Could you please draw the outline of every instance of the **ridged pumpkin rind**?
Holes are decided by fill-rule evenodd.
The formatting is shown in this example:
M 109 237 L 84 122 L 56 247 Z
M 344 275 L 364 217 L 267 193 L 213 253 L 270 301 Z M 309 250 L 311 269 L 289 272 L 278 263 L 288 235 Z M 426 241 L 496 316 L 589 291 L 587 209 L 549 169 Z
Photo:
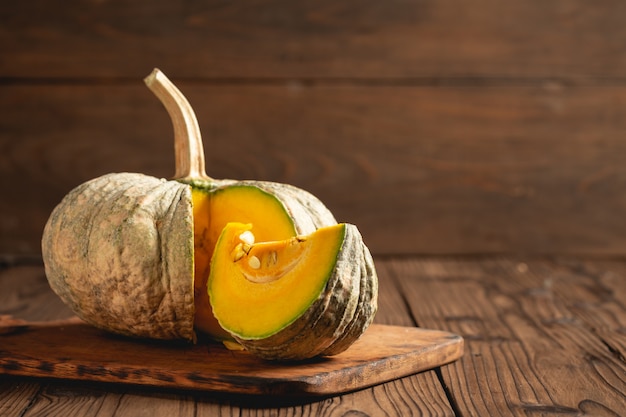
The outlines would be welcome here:
M 93 325 L 115 333 L 159 339 L 181 339 L 194 340 L 193 251 L 193 221 L 190 186 L 174 181 L 167 181 L 140 174 L 116 173 L 102 176 L 82 184 L 70 192 L 53 211 L 45 227 L 42 240 L 42 250 L 46 273 L 50 286 L 77 315 Z
M 363 334 L 371 323 L 377 311 L 378 280 L 371 255 L 355 225 L 345 224 L 344 238 L 334 267 L 324 289 L 319 296 L 304 313 L 290 324 L 269 337 L 260 339 L 246 339 L 237 335 L 233 335 L 237 341 L 249 351 L 259 357 L 270 360 L 298 360 L 311 358 L 317 356 L 328 356 L 335 355 L 347 349 Z
M 332 344 L 324 350 L 323 355 L 332 356 L 341 353 L 350 347 L 363 333 L 369 326 L 373 320 L 377 311 L 378 305 L 378 281 L 373 259 L 371 253 L 364 244 L 361 251 L 361 259 L 359 262 L 359 254 L 355 253 L 355 259 L 359 264 L 360 267 L 359 298 L 357 302 L 358 308 L 351 320 L 346 327 L 340 337 L 334 340 Z

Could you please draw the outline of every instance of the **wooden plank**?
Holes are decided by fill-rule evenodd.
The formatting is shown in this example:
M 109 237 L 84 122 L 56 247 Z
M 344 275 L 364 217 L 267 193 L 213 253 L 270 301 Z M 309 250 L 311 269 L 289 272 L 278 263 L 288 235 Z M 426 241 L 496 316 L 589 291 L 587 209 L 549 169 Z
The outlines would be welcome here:
M 360 339 L 346 351 L 331 358 L 292 363 L 280 363 L 261 360 L 247 352 L 235 352 L 228 350 L 220 343 L 208 342 L 186 345 L 134 340 L 113 336 L 84 323 L 67 321 L 17 325 L 9 319 L 9 330 L 5 332 L 3 320 L 0 319 L 0 336 L 2 343 L 0 354 L 0 373 L 23 376 L 30 376 L 139 385 L 151 387 L 276 396 L 336 395 L 369 387 L 447 364 L 462 356 L 464 340 L 447 332 L 409 327 L 381 325 L 372 325 Z
M 392 268 L 420 325 L 445 328 L 463 335 L 467 343 L 467 353 L 459 363 L 442 369 L 442 375 L 459 412 L 463 415 L 508 415 L 541 413 L 558 414 L 621 415 L 626 403 L 626 371 L 623 326 L 626 315 L 623 301 L 613 297 L 613 288 L 623 292 L 623 275 L 612 279 L 610 286 L 605 286 L 609 270 L 595 265 L 595 273 L 590 274 L 586 264 L 570 260 L 565 264 L 536 261 L 526 263 L 503 260 L 489 260 L 473 262 L 451 260 L 426 262 L 398 262 Z M 599 332 L 590 318 L 597 315 L 605 330 Z M 616 317 L 620 327 L 602 319 L 608 315 Z
M 78 416 L 114 416 L 120 407 L 121 395 L 87 387 L 75 385 L 65 386 L 57 386 L 47 383 L 42 383 L 40 389 L 28 405 L 22 409 L 18 407 L 9 409 L 3 417 L 63 416 L 73 417 Z M 12 384 L 18 392 L 24 389 L 25 383 L 14 378 Z M 172 413 L 172 408 L 165 400 L 158 404 L 166 412 Z M 142 401 L 141 397 L 136 397 L 138 404 Z M 0 392 L 0 399 L 4 393 Z M 159 414 L 152 414 L 156 417 Z
M 0 415 L 5 417 L 22 416 L 23 410 L 26 410 L 32 402 L 40 393 L 40 384 L 31 382 L 27 383 L 17 384 L 11 381 L 7 378 L 0 375 Z
M 117 387 L 106 387 L 89 385 L 61 384 L 47 384 L 32 404 L 24 410 L 13 408 L 6 412 L 2 417 L 30 417 L 44 415 L 50 417 L 96 416 L 101 417 L 133 417 L 140 416 L 169 417 L 174 415 L 181 417 L 205 417 L 238 415 L 259 417 L 282 416 L 306 416 L 337 417 L 355 415 L 414 415 L 434 417 L 441 416 L 453 417 L 455 414 L 445 414 L 432 400 L 425 409 L 416 408 L 415 403 L 422 401 L 416 395 L 424 392 L 425 387 L 416 387 L 412 384 L 405 384 L 396 391 L 393 384 L 389 388 L 377 387 L 342 396 L 319 399 L 313 401 L 289 400 L 273 397 L 231 397 L 227 396 L 215 397 L 208 395 L 197 396 L 179 393 L 173 394 L 155 391 L 122 390 Z
M 209 174 L 217 178 L 251 178 L 290 183 L 311 191 L 325 202 L 341 221 L 357 224 L 374 254 L 510 253 L 619 255 L 626 252 L 626 223 L 622 221 L 626 203 L 623 191 L 626 168 L 622 157 L 626 152 L 626 89 L 587 86 L 449 87 L 330 86 L 254 85 L 220 86 L 182 82 L 181 87 L 195 107 L 204 137 Z M 134 85 L 79 85 L 5 86 L 0 97 L 0 210 L 0 253 L 38 256 L 41 232 L 51 210 L 70 189 L 84 181 L 108 172 L 132 171 L 168 178 L 173 172 L 173 131 L 165 111 L 138 79 Z
M 441 368 L 441 374 L 458 415 L 586 414 L 591 415 L 620 415 L 623 408 L 626 381 L 624 324 L 626 320 L 626 288 L 623 284 L 626 268 L 623 262 L 593 262 L 568 259 L 553 261 L 512 261 L 503 259 L 461 260 L 439 258 L 418 260 L 405 258 L 380 261 L 382 306 L 398 306 L 398 310 L 392 312 L 386 307 L 377 318 L 382 321 L 412 319 L 399 313 L 408 305 L 411 314 L 419 323 L 458 332 L 466 337 L 467 353 L 458 363 Z M 177 409 L 180 416 L 225 414 L 258 415 L 344 415 L 349 412 L 373 415 L 383 414 L 396 415 L 400 409 L 403 415 L 456 415 L 441 412 L 438 401 L 441 391 L 431 397 L 430 386 L 418 386 L 415 378 L 406 378 L 392 384 L 386 384 L 348 395 L 310 402 L 268 399 L 250 402 L 244 398 L 197 397 L 178 393 L 150 392 L 96 385 L 44 384 L 40 393 L 31 384 L 22 388 L 4 380 L 0 382 L 0 404 L 15 404 L 28 397 L 29 406 L 10 415 L 76 415 L 125 416 L 148 412 L 156 417 L 171 415 Z M 20 275 L 11 273 L 10 267 L 0 278 L 0 296 L 6 293 L 4 283 L 17 282 Z M 418 395 L 426 395 L 418 405 L 410 401 L 420 401 Z M 32 277 L 41 276 L 33 267 Z M 28 286 L 36 282 L 25 279 Z
M 342 412 L 336 415 L 345 415 L 351 410 L 366 410 L 362 406 L 369 403 L 368 410 L 369 415 L 401 415 L 444 416 L 451 417 L 455 414 L 440 380 L 435 370 L 431 370 L 393 381 L 386 384 L 373 387 L 371 392 L 358 392 L 349 397 L 341 397 L 339 401 L 343 402 Z M 374 323 L 404 326 L 417 326 L 405 304 L 397 285 L 390 279 L 389 264 L 386 260 L 377 258 L 376 267 L 380 282 L 378 298 L 379 311 L 375 317 Z M 310 415 L 320 415 L 323 411 L 319 411 Z
M 561 0 L 542 2 L 479 0 L 468 3 L 429 0 L 413 1 L 400 0 L 357 2 L 295 2 L 280 0 L 239 3 L 219 1 L 162 1 L 138 0 L 131 3 L 67 0 L 62 8 L 40 0 L 6 3 L 0 12 L 0 43 L 4 52 L 0 67 L 0 77 L 53 78 L 85 78 L 139 77 L 156 65 L 180 77 L 241 78 L 415 78 L 502 77 L 506 78 L 553 77 L 623 77 L 626 67 L 626 56 L 623 52 L 626 36 L 623 20 L 626 5 L 621 0 L 602 0 L 590 4 L 584 0 Z

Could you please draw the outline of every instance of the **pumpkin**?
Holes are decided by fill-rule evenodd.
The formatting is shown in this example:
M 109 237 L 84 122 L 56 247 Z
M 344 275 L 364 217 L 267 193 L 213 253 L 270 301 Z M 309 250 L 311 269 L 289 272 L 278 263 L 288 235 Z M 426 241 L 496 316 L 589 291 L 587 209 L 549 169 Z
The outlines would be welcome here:
M 368 325 L 376 308 L 377 281 L 371 279 L 373 267 L 371 255 L 361 243 L 362 239 L 355 225 L 341 224 L 324 227 L 307 236 L 299 236 L 279 241 L 255 243 L 252 224 L 229 223 L 223 230 L 217 244 L 212 261 L 208 289 L 214 313 L 221 326 L 249 351 L 267 359 L 302 359 L 320 355 L 332 355 L 345 350 Z
M 300 358 L 337 353 L 346 348 L 364 332 L 376 312 L 377 280 L 371 256 L 355 226 L 338 223 L 322 202 L 310 193 L 294 186 L 266 181 L 214 179 L 205 174 L 203 143 L 195 115 L 185 96 L 156 68 L 144 81 L 161 101 L 170 115 L 174 127 L 176 172 L 170 181 L 138 173 L 111 173 L 88 181 L 71 190 L 51 213 L 43 233 L 41 249 L 49 285 L 79 317 L 91 324 L 111 332 L 137 337 L 196 340 L 196 330 L 219 340 L 236 340 L 253 353 L 272 359 Z M 235 301 L 243 294 L 220 290 L 233 274 L 233 268 L 244 264 L 233 261 L 230 240 L 233 234 L 255 237 L 245 243 L 244 257 L 249 268 L 266 248 L 274 248 L 281 261 L 273 268 L 262 267 L 270 282 L 246 281 L 253 290 L 246 293 L 247 299 L 280 317 L 260 333 L 243 333 L 230 325 L 229 314 L 237 311 L 246 317 L 252 330 L 256 324 L 254 314 Z M 294 301 L 295 306 L 288 312 L 266 300 L 263 288 L 274 287 L 274 296 Z M 307 290 L 287 284 L 283 276 L 285 268 L 290 270 L 286 277 L 308 283 Z M 304 347 L 318 337 L 317 348 Z M 220 310 L 220 323 L 212 312 Z M 298 292 L 297 303 L 292 293 Z

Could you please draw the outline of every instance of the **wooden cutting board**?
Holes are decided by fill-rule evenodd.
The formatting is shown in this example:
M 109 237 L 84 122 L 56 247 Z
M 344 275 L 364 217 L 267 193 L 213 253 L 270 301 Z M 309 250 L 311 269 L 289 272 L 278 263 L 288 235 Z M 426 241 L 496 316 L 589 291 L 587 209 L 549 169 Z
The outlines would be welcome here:
M 221 344 L 204 341 L 194 345 L 179 343 L 139 340 L 109 334 L 75 319 L 63 322 L 37 323 L 24 323 L 14 326 L 0 325 L 0 374 L 108 382 L 170 388 L 225 392 L 243 394 L 304 395 L 332 395 L 364 388 L 446 364 L 458 359 L 463 354 L 463 338 L 443 331 L 373 324 L 360 339 L 344 353 L 331 358 L 318 358 L 301 362 L 280 363 L 261 360 L 246 352 L 228 350 Z

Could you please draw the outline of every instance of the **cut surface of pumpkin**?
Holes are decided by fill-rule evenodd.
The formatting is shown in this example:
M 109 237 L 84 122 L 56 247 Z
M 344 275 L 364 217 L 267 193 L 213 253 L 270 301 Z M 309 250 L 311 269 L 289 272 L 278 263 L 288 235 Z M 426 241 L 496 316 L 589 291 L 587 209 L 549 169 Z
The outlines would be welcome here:
M 237 223 L 228 223 L 221 234 L 214 252 L 208 286 L 213 311 L 222 328 L 242 339 L 262 339 L 277 333 L 299 318 L 319 298 L 331 276 L 343 242 L 345 225 L 341 224 L 321 228 L 309 235 L 263 242 L 257 235 L 256 225 Z M 250 232 L 258 243 L 249 244 Z
M 218 339 L 225 339 L 231 336 L 220 327 L 214 316 L 210 304 L 206 286 L 210 271 L 210 267 L 213 251 L 223 228 L 230 222 L 252 223 L 256 225 L 255 230 L 256 240 L 282 240 L 296 235 L 294 223 L 282 204 L 272 195 L 254 186 L 240 185 L 234 185 L 212 190 L 207 190 L 197 187 L 192 188 L 194 228 L 194 289 L 195 311 L 195 325 L 197 329 Z

